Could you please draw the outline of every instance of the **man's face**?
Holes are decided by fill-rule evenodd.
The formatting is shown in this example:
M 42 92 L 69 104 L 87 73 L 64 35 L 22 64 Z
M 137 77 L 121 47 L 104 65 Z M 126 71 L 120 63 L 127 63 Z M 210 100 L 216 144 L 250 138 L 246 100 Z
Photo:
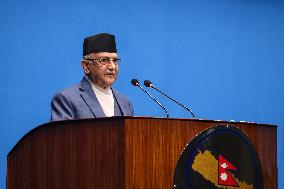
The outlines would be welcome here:
M 118 66 L 117 62 L 111 61 L 116 58 L 117 58 L 117 53 L 100 52 L 98 53 L 93 53 L 89 55 L 89 60 L 83 60 L 82 62 L 82 66 L 85 72 L 89 77 L 90 80 L 95 84 L 102 88 L 105 88 L 110 86 L 114 83 L 117 78 L 118 74 Z M 106 59 L 110 59 L 112 60 L 106 63 L 102 61 L 100 63 L 100 60 L 105 60 L 106 57 Z M 91 60 L 94 59 L 96 60 Z

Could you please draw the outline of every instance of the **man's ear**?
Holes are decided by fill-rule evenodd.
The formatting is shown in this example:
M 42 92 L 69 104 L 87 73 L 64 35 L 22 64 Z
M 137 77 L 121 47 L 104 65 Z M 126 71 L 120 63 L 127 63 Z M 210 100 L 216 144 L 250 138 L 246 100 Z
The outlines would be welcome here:
M 86 60 L 82 60 L 81 63 L 81 65 L 84 70 L 85 74 L 89 74 L 90 72 L 89 68 L 89 64 Z

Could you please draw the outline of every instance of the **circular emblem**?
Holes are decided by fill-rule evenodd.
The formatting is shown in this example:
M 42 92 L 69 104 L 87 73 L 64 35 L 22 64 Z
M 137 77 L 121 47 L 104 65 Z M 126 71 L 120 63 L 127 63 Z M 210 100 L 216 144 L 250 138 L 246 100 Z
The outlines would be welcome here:
M 174 183 L 173 188 L 184 189 L 205 189 L 209 188 L 212 189 L 216 188 L 229 189 L 263 189 L 263 179 L 261 165 L 255 149 L 246 134 L 236 127 L 230 126 L 215 126 L 217 127 L 210 128 L 197 135 L 191 142 L 187 144 L 180 156 L 175 170 L 173 183 Z

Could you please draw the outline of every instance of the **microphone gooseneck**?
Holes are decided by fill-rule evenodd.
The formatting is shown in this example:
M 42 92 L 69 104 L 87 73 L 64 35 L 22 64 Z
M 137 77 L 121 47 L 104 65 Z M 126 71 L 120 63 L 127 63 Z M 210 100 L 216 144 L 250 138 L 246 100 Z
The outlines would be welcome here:
M 144 80 L 144 85 L 147 87 L 153 88 L 154 89 L 165 96 L 173 101 L 184 108 L 191 113 L 192 117 L 195 118 L 195 116 L 192 110 L 190 110 L 190 109 L 179 102 L 166 94 L 154 86 L 151 81 L 147 80 Z
M 139 82 L 138 79 L 132 79 L 131 82 L 134 86 L 137 86 L 144 92 L 153 100 L 162 108 L 163 108 L 163 109 L 166 113 L 168 119 L 169 115 L 169 114 L 166 108 L 158 101 L 148 92 L 143 88 L 142 87 Z

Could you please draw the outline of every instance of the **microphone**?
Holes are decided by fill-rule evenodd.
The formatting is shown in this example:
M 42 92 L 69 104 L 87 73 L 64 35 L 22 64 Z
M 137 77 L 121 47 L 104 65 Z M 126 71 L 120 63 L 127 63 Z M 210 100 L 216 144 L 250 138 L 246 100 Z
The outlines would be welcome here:
M 165 96 L 173 101 L 184 108 L 191 113 L 192 117 L 194 118 L 195 116 L 192 110 L 191 110 L 187 107 L 182 104 L 166 94 L 158 89 L 153 85 L 151 81 L 147 80 L 144 80 L 144 85 L 147 87 L 153 88 L 154 89 Z
M 136 79 L 132 79 L 131 82 L 134 86 L 137 86 L 144 92 L 153 100 L 162 108 L 163 108 L 163 109 L 166 113 L 168 119 L 169 115 L 167 109 L 158 101 L 149 93 L 143 88 L 142 87 L 139 83 L 140 82 Z

